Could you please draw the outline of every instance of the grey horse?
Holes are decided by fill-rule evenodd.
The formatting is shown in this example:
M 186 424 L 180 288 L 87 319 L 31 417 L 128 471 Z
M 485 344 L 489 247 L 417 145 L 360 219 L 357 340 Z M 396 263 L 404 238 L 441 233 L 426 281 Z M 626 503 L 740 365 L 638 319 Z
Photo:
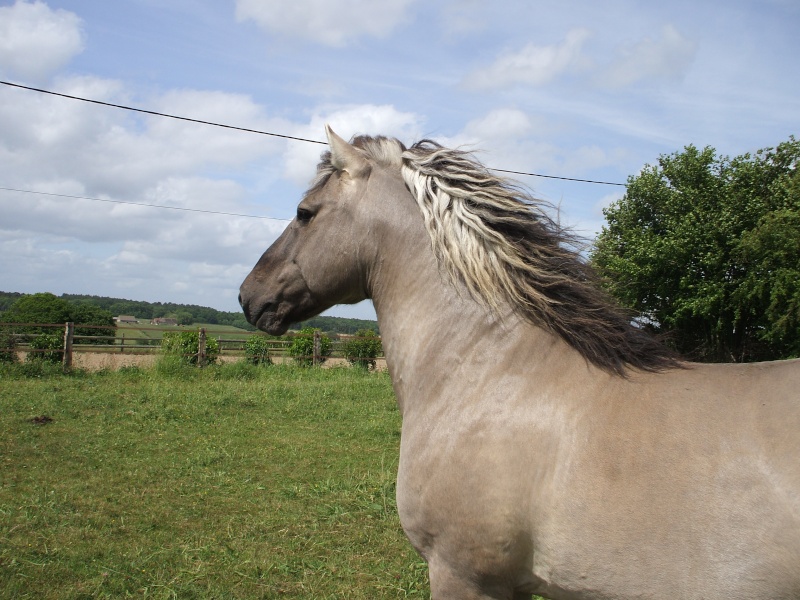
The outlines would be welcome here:
M 640 329 L 600 289 L 592 273 L 570 247 L 560 229 L 531 198 L 463 152 L 423 140 L 408 149 L 395 139 L 362 136 L 348 143 L 327 128 L 330 151 L 324 155 L 314 182 L 298 206 L 296 218 L 264 254 L 241 286 L 240 300 L 249 322 L 273 335 L 336 304 L 372 299 L 379 320 L 387 362 L 403 421 L 397 487 L 398 512 L 409 541 L 428 562 L 433 599 L 521 599 L 536 594 L 555 599 L 800 599 L 800 360 L 730 366 L 684 363 Z

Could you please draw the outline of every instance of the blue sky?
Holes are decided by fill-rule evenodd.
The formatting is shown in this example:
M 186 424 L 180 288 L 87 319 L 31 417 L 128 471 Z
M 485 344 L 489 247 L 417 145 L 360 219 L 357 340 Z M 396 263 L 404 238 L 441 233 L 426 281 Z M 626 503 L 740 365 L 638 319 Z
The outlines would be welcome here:
M 394 135 L 409 144 L 423 137 L 472 149 L 491 167 L 575 178 L 621 182 L 664 155 L 689 145 L 713 146 L 719 154 L 732 156 L 774 145 L 800 133 L 800 4 L 796 0 L 651 2 L 416 0 L 230 0 L 0 1 L 0 79 L 103 101 L 322 141 L 325 121 L 345 137 L 360 133 Z M 0 85 L 0 188 L 271 217 L 260 219 L 171 210 L 0 190 L 0 287 L 1 291 L 79 293 L 206 305 L 236 311 L 238 286 L 259 256 L 285 226 L 315 168 L 322 146 L 141 115 Z M 625 188 L 519 176 L 535 194 L 560 208 L 560 219 L 590 238 L 603 226 L 602 208 L 622 196 Z M 328 314 L 375 318 L 369 303 L 332 309 Z

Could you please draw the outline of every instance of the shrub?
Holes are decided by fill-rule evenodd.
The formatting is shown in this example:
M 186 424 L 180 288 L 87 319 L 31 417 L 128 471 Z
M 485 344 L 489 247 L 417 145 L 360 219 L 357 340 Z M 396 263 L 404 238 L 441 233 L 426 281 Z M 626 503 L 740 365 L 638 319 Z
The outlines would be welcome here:
M 343 347 L 345 356 L 352 365 L 367 369 L 374 369 L 376 365 L 376 358 L 382 354 L 382 345 L 380 337 L 372 330 L 368 329 L 363 329 L 356 332 L 354 337 L 347 341 Z
M 167 355 L 179 357 L 183 363 L 195 365 L 198 361 L 199 345 L 199 331 L 179 331 L 175 332 L 164 332 L 161 342 L 162 351 Z M 219 345 L 216 339 L 212 337 L 206 337 L 206 364 L 214 364 L 219 354 Z
M 41 333 L 32 339 L 29 344 L 31 350 L 26 357 L 26 361 L 30 362 L 37 361 L 56 363 L 62 362 L 63 356 L 63 339 L 61 335 L 54 333 Z
M 10 364 L 18 362 L 17 347 L 16 339 L 12 332 L 0 330 L 0 363 L 5 363 Z
M 251 335 L 246 341 L 244 345 L 245 361 L 250 364 L 267 366 L 273 364 L 269 355 L 270 345 L 270 339 L 262 335 Z
M 294 336 L 288 349 L 288 353 L 294 360 L 298 364 L 304 366 L 310 366 L 313 364 L 314 348 L 314 336 L 315 332 L 320 330 L 313 328 L 304 328 L 299 333 Z M 330 355 L 332 351 L 332 343 L 330 338 L 324 334 L 320 336 L 320 355 L 319 359 L 320 363 L 324 362 Z

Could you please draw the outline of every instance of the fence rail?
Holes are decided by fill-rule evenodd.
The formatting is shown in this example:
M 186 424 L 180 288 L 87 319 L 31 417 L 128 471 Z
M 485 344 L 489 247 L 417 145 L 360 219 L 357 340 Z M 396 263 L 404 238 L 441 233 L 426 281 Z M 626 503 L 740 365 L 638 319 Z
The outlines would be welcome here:
M 0 353 L 21 352 L 27 355 L 59 352 L 65 368 L 72 367 L 75 353 L 95 353 L 156 354 L 161 351 L 161 335 L 170 332 L 198 331 L 199 337 L 197 361 L 202 367 L 206 362 L 207 339 L 211 336 L 217 343 L 219 356 L 244 357 L 247 340 L 255 336 L 268 338 L 265 344 L 266 354 L 270 359 L 285 359 L 290 357 L 290 347 L 296 338 L 309 336 L 302 334 L 292 334 L 282 339 L 270 338 L 258 332 L 235 333 L 228 330 L 216 330 L 212 327 L 162 326 L 145 326 L 127 327 L 86 325 L 69 322 L 62 324 L 25 323 L 0 323 Z M 330 347 L 327 353 L 323 354 L 322 334 L 317 330 L 313 337 L 313 352 L 307 356 L 291 356 L 292 359 L 306 360 L 317 366 L 329 358 L 348 358 L 345 348 L 346 342 L 360 339 L 354 335 L 335 334 L 330 337 Z M 62 341 L 58 350 L 52 347 L 38 348 L 33 341 L 43 333 L 60 337 Z M 360 360 L 373 361 L 383 358 L 382 352 L 376 356 L 359 358 Z M 158 336 L 142 337 L 142 332 L 158 332 Z

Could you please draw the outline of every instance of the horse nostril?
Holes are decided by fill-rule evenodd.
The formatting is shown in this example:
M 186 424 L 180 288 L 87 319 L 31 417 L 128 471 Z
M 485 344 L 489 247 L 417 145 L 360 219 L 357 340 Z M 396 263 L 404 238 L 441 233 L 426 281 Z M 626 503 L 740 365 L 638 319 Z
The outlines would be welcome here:
M 238 296 L 238 299 L 240 306 L 243 306 L 241 292 Z

